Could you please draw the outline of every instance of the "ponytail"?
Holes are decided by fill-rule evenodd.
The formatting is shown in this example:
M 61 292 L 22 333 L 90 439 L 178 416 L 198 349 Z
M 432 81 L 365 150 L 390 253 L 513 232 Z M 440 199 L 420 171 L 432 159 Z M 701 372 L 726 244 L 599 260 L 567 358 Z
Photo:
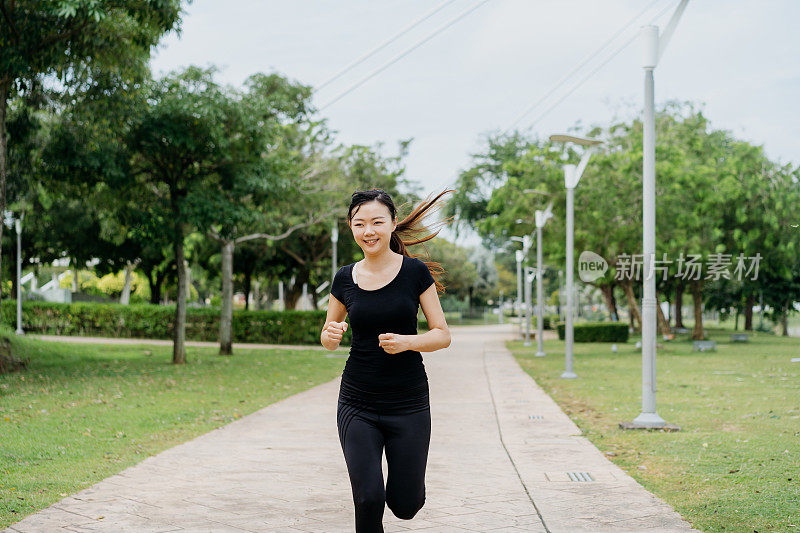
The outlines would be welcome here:
M 390 239 L 390 249 L 403 255 L 418 258 L 427 265 L 435 281 L 437 293 L 445 293 L 445 287 L 439 280 L 445 271 L 441 264 L 427 257 L 419 255 L 412 255 L 408 252 L 407 247 L 423 243 L 437 236 L 441 229 L 454 218 L 453 216 L 430 224 L 423 224 L 423 220 L 437 212 L 443 207 L 445 202 L 441 199 L 447 192 L 456 192 L 453 190 L 444 190 L 433 198 L 429 197 L 414 209 L 402 221 L 398 222 L 397 226 Z

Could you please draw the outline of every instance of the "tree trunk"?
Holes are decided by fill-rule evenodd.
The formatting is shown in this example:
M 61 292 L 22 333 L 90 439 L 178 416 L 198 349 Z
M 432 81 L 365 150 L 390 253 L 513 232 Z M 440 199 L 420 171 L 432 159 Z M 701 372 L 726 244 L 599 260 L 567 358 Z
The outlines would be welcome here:
M 72 292 L 79 292 L 80 288 L 79 283 L 79 272 L 77 264 L 77 259 L 73 257 L 71 260 L 71 264 L 73 265 L 72 288 Z
M 222 289 L 221 300 L 220 333 L 219 335 L 220 343 L 219 355 L 232 355 L 232 312 L 233 282 L 232 278 L 233 272 L 233 256 L 235 244 L 234 240 L 224 240 L 222 247 Z
M 18 279 L 14 272 L 11 275 L 12 284 L 11 291 L 11 298 L 16 300 L 18 293 L 17 287 Z M 16 250 L 16 246 L 12 246 L 10 251 L 9 258 L 8 258 L 12 267 L 11 271 L 15 271 L 15 268 L 13 268 L 17 263 L 18 260 Z
M 299 268 L 295 271 L 294 282 L 290 288 L 285 292 L 286 304 L 286 309 L 295 309 L 298 301 L 302 295 L 302 290 L 303 284 L 308 282 L 310 274 L 305 268 Z
M 693 299 L 694 317 L 694 324 L 691 336 L 692 340 L 703 340 L 704 338 L 703 322 L 702 317 L 702 282 L 697 280 L 693 280 L 690 285 Z
M 132 277 L 132 273 L 135 267 L 132 262 L 128 261 L 125 267 L 125 279 L 123 289 L 120 298 L 120 303 L 124 305 L 128 305 L 130 301 L 130 297 Z
M 249 304 L 250 296 L 252 288 L 252 273 L 249 269 L 248 271 L 244 272 L 244 288 L 245 306 L 245 310 L 249 310 Z
M 259 280 L 255 280 L 254 283 L 253 297 L 254 301 L 254 310 L 261 310 L 261 297 L 260 284 Z
M 740 307 L 737 305 L 735 308 L 735 316 L 734 327 L 734 331 L 738 331 L 738 327 L 740 314 Z
M 201 305 L 205 307 L 206 301 L 206 292 L 202 290 L 202 288 L 196 279 L 191 279 L 191 285 L 195 288 L 198 293 L 198 298 Z
M 11 81 L 7 76 L 0 81 L 0 217 L 5 212 L 6 206 L 7 156 L 6 125 L 6 116 L 7 102 Z M 0 245 L 0 283 L 2 280 L 2 248 Z M 0 244 L 2 241 L 4 225 L 0 220 Z M 0 300 L 2 300 L 2 294 L 0 294 Z M 0 324 L 2 320 L 0 316 Z
M 150 304 L 157 305 L 161 303 L 161 291 L 166 274 L 166 272 L 161 272 L 156 268 L 154 268 L 147 272 L 148 283 L 150 287 Z M 153 273 L 155 273 L 155 279 L 153 279 Z
M 663 335 L 671 333 L 671 330 L 668 321 L 667 321 L 660 304 L 659 294 L 656 291 L 656 300 L 657 322 L 657 334 Z
M 642 320 L 638 304 L 634 294 L 631 280 L 625 279 L 622 284 L 629 308 L 629 312 L 631 316 L 633 325 L 635 330 L 641 332 L 641 328 Z
M 682 298 L 685 287 L 682 283 L 678 283 L 675 290 L 675 301 L 674 305 L 675 313 L 675 318 L 674 322 L 676 328 L 683 328 L 684 326 L 682 320 Z
M 755 297 L 753 293 L 751 293 L 746 297 L 745 310 L 745 323 L 744 327 L 745 331 L 752 331 L 753 312 L 753 308 L 755 303 Z
M 185 364 L 186 360 L 185 341 L 186 317 L 186 270 L 184 256 L 183 232 L 179 225 L 175 232 L 174 239 L 175 264 L 177 273 L 176 307 L 173 336 L 173 364 Z
M 606 306 L 611 316 L 612 321 L 618 321 L 618 312 L 614 295 L 614 284 L 608 285 L 603 285 L 599 287 L 603 296 L 605 300 Z
M 789 305 L 787 304 L 784 308 L 781 318 L 781 336 L 788 336 L 788 319 Z

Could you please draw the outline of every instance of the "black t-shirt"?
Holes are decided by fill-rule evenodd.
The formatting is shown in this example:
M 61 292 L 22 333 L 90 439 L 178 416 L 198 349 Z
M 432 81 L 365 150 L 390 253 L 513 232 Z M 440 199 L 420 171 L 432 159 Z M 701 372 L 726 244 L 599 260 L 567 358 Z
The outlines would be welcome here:
M 425 263 L 417 258 L 412 258 L 404 255 L 399 273 L 387 284 L 375 290 L 363 290 L 354 282 L 352 275 L 353 263 L 340 268 L 334 277 L 330 293 L 346 307 L 349 318 L 349 326 L 352 330 L 352 342 L 349 356 L 342 375 L 342 391 L 344 399 L 386 412 L 423 408 L 423 392 L 427 393 L 427 377 L 420 352 L 411 350 L 390 354 L 380 348 L 378 336 L 384 333 L 411 335 L 417 334 L 417 317 L 419 306 L 419 296 L 434 283 L 434 279 Z

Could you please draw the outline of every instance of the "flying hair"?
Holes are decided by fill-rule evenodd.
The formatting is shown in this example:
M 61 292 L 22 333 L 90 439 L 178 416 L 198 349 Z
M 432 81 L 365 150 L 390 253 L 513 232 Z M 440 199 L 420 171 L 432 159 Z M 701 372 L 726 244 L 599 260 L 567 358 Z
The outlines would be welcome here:
M 440 211 L 446 203 L 442 198 L 445 194 L 456 191 L 447 189 L 434 196 L 430 195 L 397 224 L 396 228 L 392 233 L 390 241 L 390 249 L 397 253 L 410 257 L 419 258 L 428 268 L 435 281 L 437 293 L 445 293 L 445 288 L 440 279 L 445 272 L 440 263 L 432 260 L 426 247 L 426 255 L 413 255 L 408 251 L 408 247 L 423 243 L 437 236 L 443 227 L 452 220 L 454 216 L 428 223 L 424 223 L 430 216 Z M 382 189 L 373 188 L 368 190 L 354 191 L 348 213 L 348 223 L 352 218 L 362 203 L 373 201 L 378 201 L 387 206 L 393 220 L 397 215 L 397 209 L 390 195 Z M 402 203 L 401 208 L 406 206 Z

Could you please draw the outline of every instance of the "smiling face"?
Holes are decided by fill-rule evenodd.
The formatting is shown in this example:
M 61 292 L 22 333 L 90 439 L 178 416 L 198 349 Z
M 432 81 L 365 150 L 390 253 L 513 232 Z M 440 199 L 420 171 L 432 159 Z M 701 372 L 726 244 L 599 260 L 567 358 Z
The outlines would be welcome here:
M 355 241 L 365 254 L 375 256 L 385 252 L 389 249 L 391 234 L 397 226 L 396 217 L 393 221 L 388 207 L 379 201 L 373 200 L 362 204 L 355 209 L 350 221 L 350 225 Z

